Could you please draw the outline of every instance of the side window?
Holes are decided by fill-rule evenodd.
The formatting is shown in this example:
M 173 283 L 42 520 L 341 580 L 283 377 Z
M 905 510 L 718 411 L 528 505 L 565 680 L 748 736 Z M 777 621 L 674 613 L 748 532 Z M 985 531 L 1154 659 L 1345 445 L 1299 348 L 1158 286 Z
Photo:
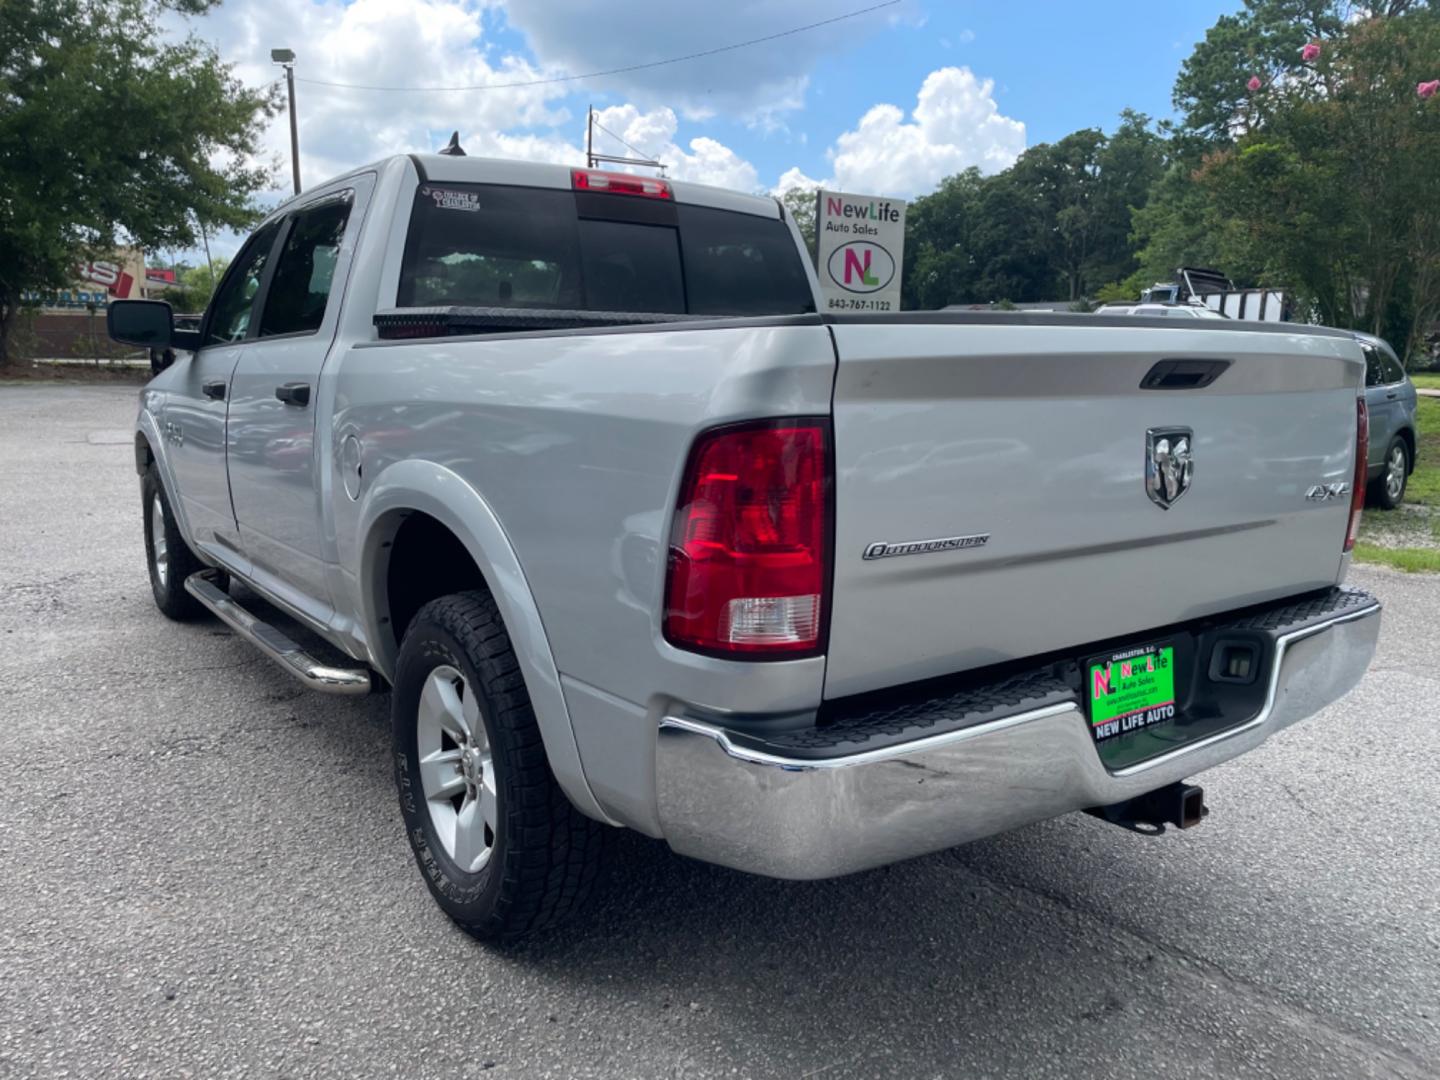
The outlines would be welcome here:
M 1388 384 L 1402 382 L 1405 377 L 1404 370 L 1396 358 L 1386 351 L 1380 349 L 1379 354 L 1382 366 L 1384 382 Z
M 249 330 L 253 306 L 279 225 L 275 223 L 263 228 L 252 237 L 242 250 L 231 270 L 225 278 L 211 308 L 205 345 L 224 344 L 243 340 Z
M 323 321 L 340 247 L 353 200 L 353 194 L 347 191 L 343 196 L 329 199 L 302 210 L 294 216 L 290 231 L 281 248 L 263 308 L 259 336 L 316 332 Z
M 1379 355 L 1373 347 L 1366 345 L 1363 350 L 1366 361 L 1365 387 L 1373 387 L 1381 385 L 1384 380 Z

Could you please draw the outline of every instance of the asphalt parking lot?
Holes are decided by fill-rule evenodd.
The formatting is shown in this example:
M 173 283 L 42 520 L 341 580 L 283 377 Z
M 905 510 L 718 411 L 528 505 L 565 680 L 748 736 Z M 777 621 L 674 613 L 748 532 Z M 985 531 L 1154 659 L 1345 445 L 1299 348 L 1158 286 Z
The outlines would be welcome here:
M 1351 578 L 1386 601 L 1385 630 L 1374 669 L 1347 701 L 1202 779 L 1213 814 L 1199 830 L 1145 839 L 1078 814 L 947 853 L 835 882 L 786 885 L 680 860 L 652 841 L 621 835 L 587 920 L 505 954 L 488 951 L 454 929 L 427 897 L 402 834 L 387 756 L 387 696 L 341 700 L 307 693 L 214 622 L 175 626 L 155 612 L 146 581 L 130 434 L 135 388 L 0 385 L 0 1076 L 1025 1077 L 1434 1077 L 1440 1074 L 1440 845 L 1434 834 L 1440 783 L 1440 579 L 1358 568 Z

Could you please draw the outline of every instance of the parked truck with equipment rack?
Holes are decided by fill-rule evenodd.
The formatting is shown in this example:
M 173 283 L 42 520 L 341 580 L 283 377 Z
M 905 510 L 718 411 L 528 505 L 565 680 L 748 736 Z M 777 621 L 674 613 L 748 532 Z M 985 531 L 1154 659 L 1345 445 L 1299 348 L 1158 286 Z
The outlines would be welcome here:
M 159 609 L 177 620 L 211 612 L 311 688 L 348 695 L 389 688 L 395 773 L 405 831 L 428 889 L 460 926 L 485 940 L 512 940 L 570 913 L 594 877 L 605 829 L 629 826 L 695 858 L 785 879 L 840 876 L 1084 808 L 1123 823 L 1194 825 L 1204 797 L 1185 781 L 1339 699 L 1360 679 L 1376 647 L 1380 604 L 1344 583 L 1365 486 L 1364 357 L 1353 335 L 1294 325 L 1022 313 L 823 315 L 800 235 L 777 200 L 649 177 L 445 155 L 415 155 L 359 169 L 283 203 L 262 223 L 233 260 L 198 330 L 178 329 L 163 302 L 113 302 L 111 336 L 178 357 L 144 388 L 134 437 L 150 580 Z

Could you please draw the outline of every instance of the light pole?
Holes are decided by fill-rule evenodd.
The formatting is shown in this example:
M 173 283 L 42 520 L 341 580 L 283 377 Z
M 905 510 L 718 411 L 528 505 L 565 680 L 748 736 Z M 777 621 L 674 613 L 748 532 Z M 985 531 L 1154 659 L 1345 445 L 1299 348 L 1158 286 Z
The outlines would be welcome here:
M 285 68 L 287 85 L 294 194 L 300 194 L 301 188 L 295 97 L 295 90 L 293 68 L 296 53 L 289 49 L 271 49 L 272 62 L 279 64 Z

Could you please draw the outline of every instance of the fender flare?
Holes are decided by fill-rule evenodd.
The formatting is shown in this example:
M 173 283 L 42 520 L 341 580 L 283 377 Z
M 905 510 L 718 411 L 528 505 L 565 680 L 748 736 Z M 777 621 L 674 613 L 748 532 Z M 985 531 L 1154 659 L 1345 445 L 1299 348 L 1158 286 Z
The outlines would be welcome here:
M 140 409 L 134 433 L 146 441 L 151 457 L 158 467 L 160 478 L 168 497 L 172 513 L 182 536 L 193 551 L 196 547 L 189 525 L 185 507 L 172 474 L 165 441 L 160 430 L 158 421 L 147 400 L 148 392 L 142 393 Z M 208 564 L 212 561 L 201 555 L 202 560 Z M 137 452 L 137 472 L 141 472 Z
M 374 481 L 363 502 L 359 518 L 360 560 L 358 587 L 359 613 L 374 664 L 387 678 L 393 678 L 398 653 L 389 626 L 384 580 L 388 564 L 388 541 L 407 512 L 421 512 L 437 520 L 459 538 L 480 571 L 497 604 L 525 681 L 551 768 L 566 795 L 580 812 L 608 824 L 617 824 L 600 808 L 585 777 L 558 671 L 537 606 L 517 556 L 491 506 L 460 475 L 440 464 L 411 458 L 386 467 Z

